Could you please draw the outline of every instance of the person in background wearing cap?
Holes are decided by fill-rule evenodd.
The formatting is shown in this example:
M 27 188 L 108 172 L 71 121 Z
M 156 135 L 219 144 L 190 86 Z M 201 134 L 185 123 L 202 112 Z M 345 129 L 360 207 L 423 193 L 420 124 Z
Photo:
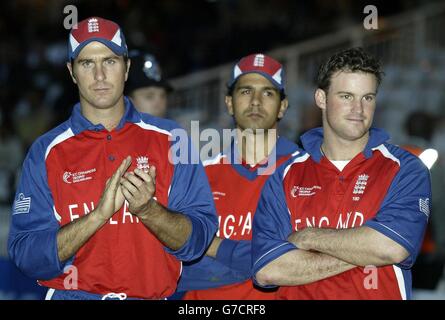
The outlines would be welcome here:
M 153 55 L 136 50 L 132 50 L 129 54 L 131 61 L 131 67 L 129 73 L 127 82 L 125 87 L 125 91 L 132 100 L 138 111 L 150 114 L 157 117 L 165 117 L 167 113 L 168 94 L 172 91 L 172 87 L 166 80 L 162 78 L 161 68 L 158 62 Z
M 71 117 L 65 122 L 37 139 L 30 149 L 25 161 L 13 208 L 8 247 L 10 256 L 21 271 L 49 289 L 46 299 L 123 299 L 127 298 L 161 299 L 175 292 L 181 269 L 181 260 L 192 260 L 202 256 L 218 227 L 211 193 L 202 164 L 175 164 L 169 161 L 171 130 L 179 128 L 174 122 L 138 112 L 130 100 L 123 95 L 124 85 L 130 66 L 124 36 L 118 25 L 104 18 L 93 17 L 82 21 L 70 33 L 68 70 L 79 91 L 80 102 L 74 106 Z
M 382 76 L 380 62 L 360 48 L 342 50 L 330 57 L 319 69 L 315 102 L 322 111 L 323 127 L 310 130 L 301 137 L 306 154 L 294 157 L 273 174 L 264 186 L 253 224 L 252 253 L 253 272 L 256 283 L 264 287 L 281 286 L 278 291 L 278 299 L 408 299 L 411 295 L 411 268 L 415 261 L 421 245 L 431 206 L 431 184 L 428 170 L 417 157 L 398 147 L 387 143 L 389 135 L 381 129 L 371 127 L 376 105 L 377 90 Z
M 211 186 L 220 223 L 218 232 L 205 256 L 197 262 L 184 264 L 182 275 L 177 290 L 188 291 L 183 299 L 247 299 L 251 300 L 262 299 L 275 299 L 275 291 L 264 290 L 254 287 L 251 279 L 251 252 L 252 220 L 263 184 L 271 173 L 294 153 L 299 153 L 298 146 L 283 137 L 278 137 L 276 133 L 278 122 L 284 115 L 288 105 L 285 89 L 283 67 L 279 62 L 264 54 L 252 54 L 243 58 L 234 66 L 225 101 L 229 114 L 234 118 L 236 135 L 228 149 L 214 158 L 203 163 Z

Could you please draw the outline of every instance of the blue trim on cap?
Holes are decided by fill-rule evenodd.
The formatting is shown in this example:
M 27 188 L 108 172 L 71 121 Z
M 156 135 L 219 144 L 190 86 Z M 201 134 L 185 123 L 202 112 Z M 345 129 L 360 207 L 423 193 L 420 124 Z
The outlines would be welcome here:
M 128 56 L 128 51 L 126 45 L 125 40 L 122 36 L 122 31 L 121 33 L 121 37 L 122 45 L 120 46 L 109 40 L 102 38 L 91 38 L 80 43 L 76 50 L 72 51 L 71 43 L 69 41 L 69 60 L 74 60 L 85 46 L 91 42 L 96 41 L 101 43 L 108 47 L 111 50 L 116 54 L 120 56 L 125 54 L 126 52 Z
M 237 77 L 232 79 L 229 84 L 229 88 L 231 88 L 240 77 L 244 75 L 252 73 L 256 73 L 261 75 L 268 79 L 272 84 L 285 94 L 286 94 L 285 89 L 284 80 L 285 82 L 284 75 L 285 77 L 283 68 L 281 72 L 282 82 L 283 84 L 281 85 L 267 73 L 261 71 L 255 70 L 247 71 L 243 72 Z M 233 77 L 233 73 L 232 71 L 232 75 Z

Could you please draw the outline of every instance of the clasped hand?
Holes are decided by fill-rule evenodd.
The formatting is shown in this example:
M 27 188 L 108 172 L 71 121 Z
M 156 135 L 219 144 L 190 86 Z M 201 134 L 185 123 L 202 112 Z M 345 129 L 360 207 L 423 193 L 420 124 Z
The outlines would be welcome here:
M 127 172 L 121 177 L 120 182 L 122 193 L 129 204 L 129 211 L 133 214 L 141 218 L 150 212 L 150 208 L 154 202 L 153 197 L 155 193 L 155 185 L 156 171 L 154 166 L 150 166 L 148 173 L 140 169 L 136 169 L 132 172 Z
M 131 164 L 131 157 L 127 156 L 122 162 L 118 169 L 114 172 L 113 176 L 108 179 L 103 193 L 96 209 L 96 214 L 102 222 L 110 218 L 121 208 L 126 199 L 129 204 L 129 209 L 132 214 L 136 215 L 142 219 L 150 211 L 150 207 L 156 202 L 152 199 L 155 193 L 155 184 L 156 172 L 155 167 L 151 166 L 147 172 L 136 168 L 133 172 L 126 172 Z

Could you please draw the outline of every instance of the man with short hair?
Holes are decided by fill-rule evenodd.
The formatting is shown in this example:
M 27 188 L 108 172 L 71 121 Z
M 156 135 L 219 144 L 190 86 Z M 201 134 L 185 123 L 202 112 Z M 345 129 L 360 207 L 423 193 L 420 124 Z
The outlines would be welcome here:
M 69 37 L 69 61 L 67 65 L 73 81 L 79 89 L 80 103 L 75 105 L 70 118 L 35 141 L 26 157 L 13 208 L 8 247 L 11 260 L 29 277 L 39 279 L 40 284 L 49 288 L 46 299 L 97 299 L 115 298 L 163 299 L 175 291 L 181 270 L 181 260 L 193 260 L 202 255 L 213 237 L 217 223 L 208 182 L 201 164 L 170 163 L 172 130 L 179 128 L 174 122 L 139 113 L 123 93 L 130 66 L 124 36 L 117 23 L 98 17 L 92 17 L 82 21 L 71 30 Z M 190 142 L 186 150 L 178 149 L 191 155 Z
M 312 129 L 301 137 L 306 154 L 296 156 L 273 175 L 265 185 L 254 220 L 253 233 L 253 271 L 257 283 L 263 287 L 280 286 L 278 296 L 282 299 L 409 299 L 411 295 L 411 268 L 419 251 L 430 211 L 431 191 L 429 172 L 418 158 L 402 149 L 387 142 L 389 137 L 383 130 L 371 127 L 376 106 L 376 97 L 382 74 L 379 61 L 360 48 L 353 48 L 334 54 L 320 68 L 318 76 L 318 88 L 315 92 L 316 105 L 322 110 L 323 128 Z

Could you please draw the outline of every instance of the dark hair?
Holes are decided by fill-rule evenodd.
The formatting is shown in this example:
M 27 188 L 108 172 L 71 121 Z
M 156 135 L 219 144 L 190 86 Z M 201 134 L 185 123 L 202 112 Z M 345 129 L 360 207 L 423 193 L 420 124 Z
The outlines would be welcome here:
M 338 71 L 354 72 L 361 71 L 361 72 L 374 74 L 377 80 L 377 88 L 380 84 L 384 74 L 381 69 L 381 65 L 380 61 L 365 51 L 361 47 L 357 47 L 340 51 L 331 56 L 327 61 L 320 66 L 317 78 L 317 87 L 327 92 L 330 86 L 332 75 Z
M 226 96 L 233 96 L 233 92 L 238 81 L 237 79 L 232 85 L 233 86 L 226 85 Z M 280 99 L 281 101 L 285 99 L 286 98 L 286 94 L 283 91 L 279 90 L 280 95 Z

